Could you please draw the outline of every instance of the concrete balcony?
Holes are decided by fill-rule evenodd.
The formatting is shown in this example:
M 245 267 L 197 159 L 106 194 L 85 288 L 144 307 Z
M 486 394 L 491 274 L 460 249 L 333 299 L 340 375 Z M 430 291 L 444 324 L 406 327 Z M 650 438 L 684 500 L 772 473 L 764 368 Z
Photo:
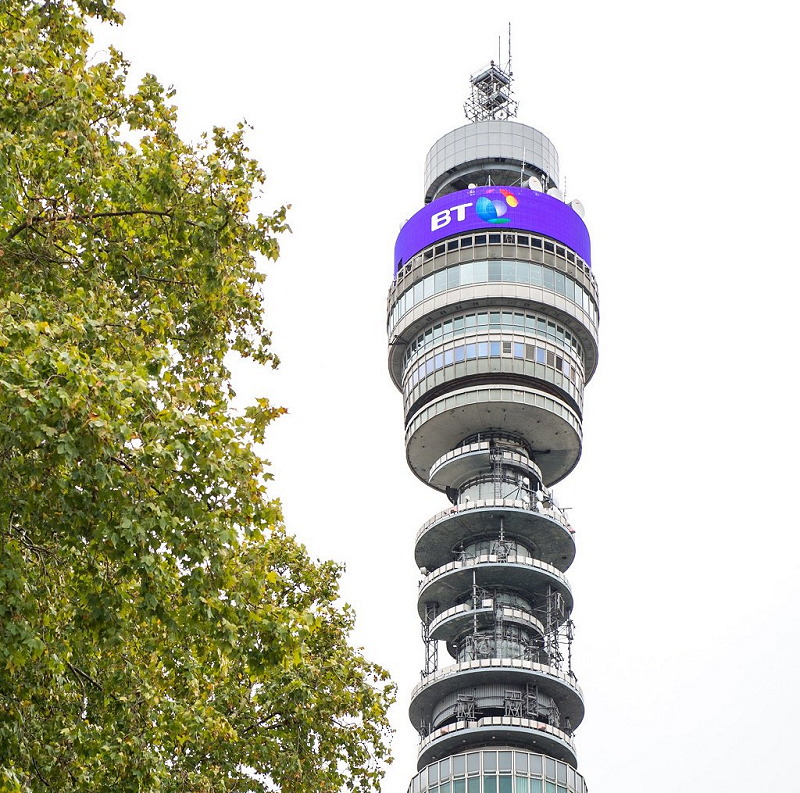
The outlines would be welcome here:
M 431 723 L 434 712 L 441 701 L 456 692 L 469 691 L 479 686 L 499 683 L 509 687 L 523 687 L 529 684 L 536 685 L 538 689 L 556 703 L 563 718 L 574 730 L 581 723 L 585 711 L 582 692 L 573 677 L 552 666 L 527 660 L 506 658 L 489 658 L 462 662 L 442 668 L 419 683 L 412 692 L 409 716 L 411 723 L 415 725 Z
M 461 604 L 440 613 L 432 621 L 429 627 L 430 639 L 445 641 L 449 646 L 459 638 L 470 632 L 476 627 L 480 630 L 492 627 L 500 618 L 505 623 L 519 626 L 543 635 L 546 631 L 543 623 L 532 614 L 521 609 L 501 606 L 497 608 L 490 599 L 491 605 L 486 607 L 472 608 L 471 604 Z
M 562 594 L 568 615 L 573 605 L 573 597 L 568 583 L 563 573 L 554 566 L 529 557 L 511 556 L 501 559 L 493 553 L 470 559 L 453 561 L 435 570 L 421 581 L 419 592 L 419 615 L 424 619 L 426 611 L 425 602 L 439 602 L 441 610 L 449 609 L 454 600 L 470 589 L 473 583 L 482 588 L 504 587 L 532 595 L 544 595 L 549 587 Z
M 543 753 L 573 766 L 577 765 L 575 745 L 570 734 L 551 725 L 531 719 L 502 716 L 491 716 L 471 721 L 458 721 L 434 730 L 422 738 L 419 749 L 417 770 L 442 757 L 474 747 L 486 747 L 494 745 L 516 746 Z
M 572 530 L 563 512 L 556 508 L 548 509 L 537 503 L 531 505 L 525 502 L 505 499 L 489 499 L 464 503 L 436 514 L 418 530 L 415 548 L 415 559 L 418 567 L 433 571 L 451 562 L 454 549 L 461 543 L 480 536 L 499 535 L 500 521 L 502 517 L 505 535 L 526 544 L 537 556 L 538 560 L 565 572 L 575 557 L 575 543 Z

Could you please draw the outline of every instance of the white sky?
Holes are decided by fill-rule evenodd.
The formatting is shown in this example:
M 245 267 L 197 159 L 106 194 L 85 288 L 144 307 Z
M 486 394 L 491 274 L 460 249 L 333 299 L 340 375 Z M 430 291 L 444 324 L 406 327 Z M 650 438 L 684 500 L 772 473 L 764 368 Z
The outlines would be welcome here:
M 586 697 L 587 716 L 577 735 L 580 767 L 594 793 L 797 790 L 800 644 L 799 523 L 794 504 L 798 446 L 796 336 L 798 143 L 796 26 L 775 2 L 486 2 L 407 3 L 130 0 L 119 3 L 129 22 L 107 34 L 135 65 L 176 87 L 184 136 L 244 118 L 255 127 L 249 143 L 270 177 L 262 209 L 289 202 L 294 234 L 283 239 L 281 260 L 269 268 L 269 322 L 283 363 L 278 372 L 236 371 L 240 395 L 265 394 L 291 411 L 272 431 L 268 452 L 289 528 L 317 555 L 347 563 L 342 591 L 359 616 L 355 641 L 390 670 L 401 689 L 393 714 L 396 761 L 385 779 L 383 793 L 404 793 L 415 766 L 417 737 L 406 716 L 409 694 L 424 661 L 415 601 L 414 537 L 419 525 L 447 502 L 415 479 L 405 466 L 401 398 L 386 373 L 385 302 L 398 226 L 421 206 L 425 152 L 443 134 L 462 123 L 469 74 L 493 58 L 511 20 L 519 120 L 545 132 L 559 149 L 568 195 L 585 203 L 601 297 L 600 371 L 586 390 L 584 459 L 556 493 L 577 528 L 578 558 L 569 575 L 576 598 L 575 668 Z

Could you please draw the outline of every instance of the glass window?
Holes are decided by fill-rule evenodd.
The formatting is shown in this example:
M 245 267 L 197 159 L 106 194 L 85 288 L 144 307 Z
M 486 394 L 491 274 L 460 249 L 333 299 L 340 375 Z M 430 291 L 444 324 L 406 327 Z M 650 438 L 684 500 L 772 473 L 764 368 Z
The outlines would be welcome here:
M 434 356 L 434 370 L 441 369 L 444 364 L 444 357 L 443 353 L 439 353 Z
M 498 793 L 497 782 L 497 777 L 493 775 L 491 776 L 484 776 L 483 793 Z
M 530 779 L 530 793 L 542 793 L 542 781 L 539 779 Z
M 471 314 L 465 317 L 465 329 L 469 330 L 476 327 L 477 315 Z
M 480 312 L 476 315 L 477 317 L 477 326 L 488 326 L 488 312 Z
M 488 357 L 488 342 L 479 342 L 477 346 L 478 348 L 478 357 Z
M 460 362 L 464 361 L 465 357 L 465 348 L 462 344 L 462 346 L 456 347 L 454 351 L 455 353 L 455 361 Z
M 470 774 L 480 772 L 480 754 L 476 752 L 477 753 L 469 753 L 467 756 L 467 770 Z
M 498 765 L 500 772 L 512 772 L 512 760 L 513 756 L 511 751 L 501 751 L 498 755 Z
M 461 269 L 458 267 L 450 267 L 445 271 L 447 274 L 447 288 L 450 289 L 458 287 L 461 282 Z
M 438 782 L 438 764 L 435 763 L 428 767 L 428 781 L 429 785 L 433 784 Z
M 503 261 L 502 264 L 503 281 L 512 283 L 516 281 L 516 262 L 510 261 Z
M 501 235 L 499 234 L 489 234 L 488 236 L 488 240 L 490 244 L 496 244 L 501 242 Z
M 489 282 L 497 282 L 502 280 L 502 266 L 501 262 L 497 261 L 490 261 L 488 270 L 489 278 Z
M 553 758 L 545 757 L 545 768 L 546 774 L 545 774 L 548 779 L 556 779 L 556 762 Z
M 439 789 L 439 793 L 451 793 L 451 782 L 448 781 L 441 784 Z
M 545 793 L 557 793 L 556 786 L 555 782 L 546 781 L 545 786 Z
M 460 279 L 461 285 L 473 284 L 473 266 L 471 262 L 462 264 L 459 268 L 461 272 Z
M 447 758 L 439 763 L 439 775 L 442 780 L 446 779 L 450 777 L 450 758 Z
M 542 755 L 529 755 L 530 765 L 530 772 L 532 776 L 542 776 Z
M 434 290 L 437 294 L 442 292 L 447 289 L 447 270 L 442 270 L 434 273 Z
M 453 331 L 457 333 L 464 330 L 465 323 L 465 319 L 462 315 L 462 317 L 458 317 L 453 320 Z
M 549 268 L 543 268 L 543 286 L 551 291 L 555 291 L 555 275 L 554 271 Z
M 495 772 L 497 769 L 497 753 L 493 751 L 483 751 L 483 765 L 484 771 L 488 771 Z
M 434 295 L 434 277 L 431 275 L 424 278 L 422 282 L 424 291 L 424 298 L 426 299 Z
M 499 327 L 501 324 L 501 312 L 497 311 L 493 311 L 489 313 L 489 323 L 490 327 Z
M 452 251 L 457 249 L 459 245 L 458 240 L 452 240 L 447 242 L 447 249 L 448 251 Z
M 497 341 L 492 341 L 490 344 L 490 357 L 501 357 L 501 342 Z
M 475 359 L 477 356 L 477 349 L 475 343 L 470 343 L 466 345 L 466 360 Z
M 514 793 L 513 788 L 513 781 L 511 775 L 507 776 L 499 776 L 499 786 L 498 793 Z
M 521 359 L 525 357 L 525 344 L 518 342 L 514 342 L 513 347 L 513 357 Z
M 463 779 L 458 779 L 453 782 L 453 793 L 466 793 L 466 780 L 462 778 Z
M 518 772 L 522 772 L 527 774 L 528 768 L 528 754 L 521 752 L 515 752 L 515 758 L 516 768 Z
M 527 777 L 523 777 L 517 776 L 515 779 L 515 793 L 529 793 L 529 781 Z
M 557 780 L 559 784 L 565 785 L 567 780 L 567 768 L 566 764 L 559 762 L 557 766 Z
M 444 352 L 444 365 L 446 366 L 452 364 L 454 359 L 454 351 L 451 349 L 449 349 Z
M 487 240 L 487 238 L 485 234 L 481 235 L 476 235 L 474 239 L 476 245 L 482 244 L 486 244 Z
M 479 261 L 473 263 L 474 269 L 473 279 L 475 283 L 486 283 L 488 280 L 488 261 Z
M 465 755 L 460 754 L 452 757 L 453 769 L 453 775 L 456 776 L 464 775 L 465 771 Z
M 468 247 L 472 246 L 472 241 L 473 243 L 472 237 L 465 237 L 461 239 L 460 244 L 462 248 L 464 247 Z

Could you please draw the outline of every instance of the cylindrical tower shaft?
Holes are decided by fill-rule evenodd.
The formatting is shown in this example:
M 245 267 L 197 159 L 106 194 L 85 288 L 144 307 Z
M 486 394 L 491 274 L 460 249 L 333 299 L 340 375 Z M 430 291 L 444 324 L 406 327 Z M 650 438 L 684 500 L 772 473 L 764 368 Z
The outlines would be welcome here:
M 574 536 L 565 513 L 556 506 L 549 488 L 575 468 L 581 452 L 583 392 L 597 365 L 598 292 L 593 274 L 588 231 L 575 207 L 564 202 L 558 190 L 558 155 L 552 143 L 538 130 L 510 120 L 510 74 L 492 64 L 472 78 L 473 94 L 466 107 L 472 123 L 448 133 L 431 148 L 425 166 L 425 206 L 403 226 L 395 247 L 395 273 L 388 300 L 389 371 L 403 395 L 408 464 L 421 481 L 446 494 L 451 505 L 424 524 L 416 536 L 415 557 L 422 575 L 417 602 L 426 654 L 421 681 L 412 694 L 409 716 L 421 735 L 417 772 L 410 793 L 548 793 L 585 792 L 572 736 L 584 715 L 583 698 L 571 665 L 573 595 L 565 574 L 575 555 Z M 440 667 L 438 649 L 441 642 L 453 661 Z

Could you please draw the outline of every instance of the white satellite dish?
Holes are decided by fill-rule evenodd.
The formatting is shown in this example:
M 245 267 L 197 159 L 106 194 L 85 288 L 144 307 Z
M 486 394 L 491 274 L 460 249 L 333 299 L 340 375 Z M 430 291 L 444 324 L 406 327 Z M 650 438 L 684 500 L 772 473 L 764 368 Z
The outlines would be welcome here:
M 475 189 L 477 188 L 477 184 L 473 183 L 469 183 L 468 185 L 468 189 Z
M 529 178 L 527 183 L 529 188 L 535 191 L 539 192 L 543 192 L 543 186 L 541 181 L 538 177 L 534 175 Z
M 578 215 L 582 218 L 585 216 L 585 210 L 584 206 L 581 201 L 577 199 L 573 199 L 569 204 Z
M 561 191 L 556 187 L 551 187 L 547 192 L 547 194 L 559 200 L 563 201 L 563 195 Z

